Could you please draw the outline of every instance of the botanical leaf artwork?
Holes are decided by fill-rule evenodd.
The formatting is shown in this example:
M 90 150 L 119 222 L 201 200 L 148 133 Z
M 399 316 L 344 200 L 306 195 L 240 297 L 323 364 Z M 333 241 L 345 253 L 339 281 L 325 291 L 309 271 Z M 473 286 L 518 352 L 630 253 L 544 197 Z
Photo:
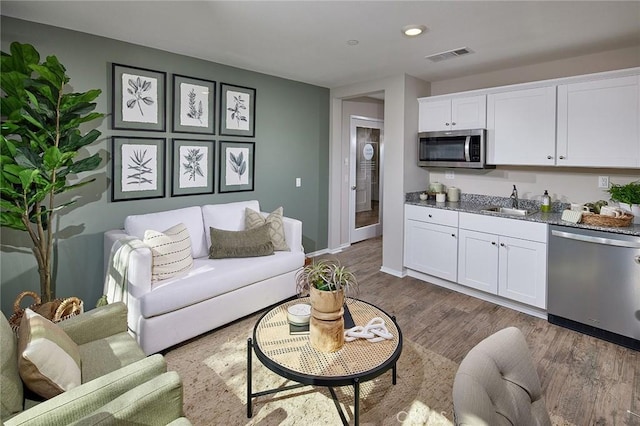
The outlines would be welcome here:
M 243 185 L 249 183 L 248 169 L 249 155 L 249 150 L 246 148 L 227 148 L 227 157 L 226 180 L 226 185 Z
M 122 115 L 123 121 L 131 122 L 158 123 L 157 88 L 157 79 L 149 77 L 122 73 Z
M 235 130 L 249 130 L 249 122 L 250 100 L 249 94 L 228 90 L 226 95 L 227 99 L 227 117 L 226 124 L 227 128 Z
M 205 86 L 196 85 L 185 83 L 180 83 L 180 124 L 184 126 L 205 127 L 209 127 L 209 89 Z
M 180 160 L 179 180 L 181 188 L 206 187 L 208 179 L 207 178 L 208 150 L 206 147 L 198 146 L 188 146 L 182 145 L 179 150 Z
M 153 145 L 122 145 L 122 192 L 132 191 L 153 190 L 157 189 L 157 147 Z

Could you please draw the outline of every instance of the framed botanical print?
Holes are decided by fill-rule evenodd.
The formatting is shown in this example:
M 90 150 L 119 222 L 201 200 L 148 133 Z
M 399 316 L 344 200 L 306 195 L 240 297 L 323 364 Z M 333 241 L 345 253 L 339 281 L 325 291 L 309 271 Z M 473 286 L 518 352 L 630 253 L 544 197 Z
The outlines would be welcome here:
M 173 114 L 172 127 L 174 132 L 189 133 L 207 134 L 211 135 L 215 134 L 215 101 L 216 82 L 214 81 L 193 78 L 180 75 L 173 75 Z
M 165 196 L 165 138 L 126 137 L 115 135 L 112 139 L 112 193 L 111 202 L 152 198 L 161 198 Z
M 214 152 L 215 148 L 214 141 L 193 140 L 179 139 L 172 139 L 172 185 L 171 196 L 206 194 L 214 193 Z
M 219 152 L 219 192 L 223 193 L 247 191 L 254 191 L 255 152 L 255 142 L 241 142 L 221 141 Z
M 246 87 L 230 85 L 225 83 L 221 83 L 220 98 L 220 135 L 254 137 L 255 135 L 255 113 L 256 89 Z
M 165 131 L 166 126 L 165 111 L 166 87 L 166 73 L 147 69 L 113 63 L 112 68 L 112 129 L 159 131 Z

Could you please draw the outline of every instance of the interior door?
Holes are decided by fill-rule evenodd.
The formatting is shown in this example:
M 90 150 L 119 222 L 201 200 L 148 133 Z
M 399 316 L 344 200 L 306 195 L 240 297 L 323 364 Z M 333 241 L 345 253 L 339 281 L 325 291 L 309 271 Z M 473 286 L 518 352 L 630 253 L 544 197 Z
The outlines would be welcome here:
M 350 243 L 353 243 L 378 236 L 382 234 L 381 218 L 382 196 L 381 173 L 383 129 L 383 120 L 351 116 L 350 130 L 350 182 L 351 186 L 350 199 Z

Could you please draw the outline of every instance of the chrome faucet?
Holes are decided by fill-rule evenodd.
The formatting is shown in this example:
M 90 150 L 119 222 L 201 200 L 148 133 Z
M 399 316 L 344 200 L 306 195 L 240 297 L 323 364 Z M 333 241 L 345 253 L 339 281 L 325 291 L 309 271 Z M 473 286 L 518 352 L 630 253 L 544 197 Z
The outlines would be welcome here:
M 514 183 L 512 192 L 509 198 L 511 199 L 512 207 L 516 209 L 519 208 L 518 192 L 515 184 Z

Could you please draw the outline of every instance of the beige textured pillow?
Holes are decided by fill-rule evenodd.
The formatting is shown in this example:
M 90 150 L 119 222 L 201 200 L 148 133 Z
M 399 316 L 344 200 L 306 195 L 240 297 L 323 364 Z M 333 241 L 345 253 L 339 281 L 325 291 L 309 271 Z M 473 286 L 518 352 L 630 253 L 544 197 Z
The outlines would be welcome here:
M 145 231 L 143 242 L 151 248 L 153 258 L 152 271 L 152 280 L 156 281 L 170 278 L 182 272 L 189 270 L 193 265 L 193 259 L 191 253 L 191 242 L 188 230 L 184 224 L 180 223 L 162 232 L 151 230 Z
M 266 223 L 270 224 L 270 228 L 269 232 L 275 251 L 289 251 L 290 249 L 287 244 L 286 241 L 282 216 L 283 218 L 283 207 L 279 207 L 267 216 L 267 218 L 264 218 L 261 213 L 255 211 L 249 208 L 246 208 L 245 213 L 245 229 L 254 229 Z
M 274 250 L 269 233 L 270 224 L 264 224 L 257 228 L 238 231 L 232 231 L 222 230 L 210 227 L 211 242 L 212 242 L 209 252 L 209 258 L 213 259 L 230 258 L 252 257 L 272 255 Z
M 60 327 L 29 309 L 26 309 L 20 323 L 18 339 L 18 363 L 20 376 L 27 387 L 44 398 L 51 398 L 81 384 L 80 352 L 77 345 Z

